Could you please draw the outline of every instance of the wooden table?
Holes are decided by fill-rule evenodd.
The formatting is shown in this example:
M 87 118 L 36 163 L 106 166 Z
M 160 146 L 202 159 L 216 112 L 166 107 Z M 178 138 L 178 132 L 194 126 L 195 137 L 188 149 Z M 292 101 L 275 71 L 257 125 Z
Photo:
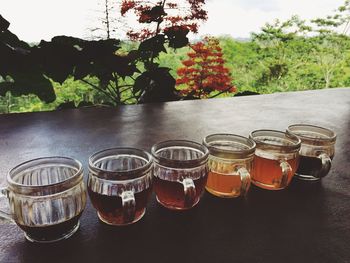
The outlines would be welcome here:
M 336 154 L 330 174 L 319 183 L 309 184 L 295 180 L 285 191 L 272 192 L 252 187 L 247 199 L 219 199 L 206 193 L 196 208 L 186 212 L 173 212 L 160 207 L 153 196 L 144 218 L 136 224 L 126 227 L 109 227 L 99 222 L 94 210 L 89 201 L 81 220 L 80 230 L 69 240 L 49 245 L 33 244 L 25 240 L 23 234 L 15 224 L 0 223 L 0 262 L 172 262 L 350 262 L 350 88 L 312 91 L 197 101 L 188 101 L 98 109 L 93 108 L 52 112 L 4 115 L 0 116 L 0 181 L 3 185 L 7 171 L 20 162 L 40 156 L 59 155 L 73 157 L 82 161 L 86 172 L 88 156 L 101 149 L 117 146 L 134 146 L 149 150 L 152 144 L 167 139 L 188 139 L 200 142 L 205 135 L 219 132 L 234 133 L 247 136 L 254 129 L 266 128 L 284 130 L 291 123 L 310 123 L 334 129 L 338 135 Z

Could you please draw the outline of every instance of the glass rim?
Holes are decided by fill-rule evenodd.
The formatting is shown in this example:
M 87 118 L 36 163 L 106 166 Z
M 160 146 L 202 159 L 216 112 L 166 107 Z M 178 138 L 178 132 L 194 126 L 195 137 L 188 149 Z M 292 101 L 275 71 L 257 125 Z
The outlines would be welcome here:
M 142 177 L 151 169 L 153 161 L 152 155 L 148 152 L 142 149 L 130 147 L 113 147 L 115 148 L 104 149 L 94 153 L 89 157 L 88 163 L 89 167 L 89 171 L 94 173 L 94 175 L 100 178 L 107 180 L 115 181 L 122 180 L 130 180 Z M 140 167 L 133 169 L 117 171 L 111 171 L 103 169 L 96 167 L 94 163 L 94 159 L 100 155 L 108 152 L 113 153 L 111 152 L 115 152 L 118 154 L 127 154 L 142 157 L 147 156 L 146 163 Z M 140 153 L 138 154 L 131 154 L 132 151 Z M 110 178 L 106 178 L 105 174 L 109 174 Z M 138 174 L 143 174 L 139 177 Z
M 330 129 L 323 127 L 315 125 L 307 124 L 292 124 L 294 125 L 289 125 L 286 131 L 291 134 L 295 135 L 301 139 L 303 141 L 311 141 L 330 142 L 335 142 L 337 137 L 336 133 Z M 317 129 L 317 130 L 326 132 L 332 135 L 328 136 L 328 134 L 327 137 L 329 138 L 315 138 L 310 136 L 304 135 L 298 135 L 294 133 L 293 133 L 292 129 L 295 128 L 299 128 L 305 127 L 303 128 L 312 128 Z M 326 134 L 322 133 L 323 135 L 327 135 Z
M 286 152 L 290 152 L 299 151 L 299 150 L 301 146 L 301 140 L 296 135 L 281 131 L 277 130 L 267 129 L 259 129 L 261 130 L 256 130 L 251 132 L 249 136 L 249 138 L 250 138 L 255 141 L 256 145 L 259 146 L 263 145 L 276 150 L 282 149 Z M 294 145 L 278 145 L 270 143 L 254 138 L 255 133 L 271 133 L 273 137 L 275 133 L 275 138 L 277 134 L 282 135 L 283 135 L 291 140 L 289 141 Z
M 209 151 L 207 147 L 199 143 L 193 141 L 187 140 L 167 140 L 154 144 L 151 149 L 151 153 L 155 161 L 160 165 L 176 169 L 188 169 L 195 168 L 204 164 L 208 161 L 209 155 Z M 191 148 L 195 150 L 200 150 L 204 155 L 196 159 L 188 160 L 176 160 L 160 156 L 159 157 L 158 151 L 166 147 L 166 145 L 170 145 L 173 147 L 186 147 Z
M 203 138 L 203 144 L 209 149 L 210 154 L 212 150 L 213 153 L 224 153 L 236 155 L 238 156 L 245 155 L 248 157 L 253 154 L 254 154 L 256 146 L 256 144 L 254 140 L 240 135 L 225 133 L 215 133 L 217 134 L 212 134 L 208 135 Z M 217 146 L 213 146 L 207 141 L 211 138 L 209 137 L 214 137 L 217 136 L 224 136 L 233 139 L 232 142 L 238 142 L 237 138 L 238 139 L 242 139 L 246 142 L 246 146 L 250 147 L 247 149 L 235 150 L 231 150 L 223 149 Z M 249 146 L 248 143 L 252 143 Z M 215 140 L 212 141 L 215 142 Z
M 46 157 L 41 157 L 28 160 L 18 164 L 15 167 L 11 168 L 7 174 L 7 181 L 9 185 L 15 188 L 24 189 L 43 189 L 54 188 L 78 181 L 79 181 L 80 175 L 82 178 L 83 172 L 83 167 L 81 162 L 76 159 L 68 157 L 58 156 L 48 156 Z M 74 163 L 77 167 L 77 171 L 70 177 L 63 180 L 59 182 L 49 184 L 41 185 L 28 185 L 19 183 L 13 180 L 12 175 L 18 170 L 28 164 L 33 163 L 33 164 L 37 162 L 54 160 L 57 159 L 68 161 Z

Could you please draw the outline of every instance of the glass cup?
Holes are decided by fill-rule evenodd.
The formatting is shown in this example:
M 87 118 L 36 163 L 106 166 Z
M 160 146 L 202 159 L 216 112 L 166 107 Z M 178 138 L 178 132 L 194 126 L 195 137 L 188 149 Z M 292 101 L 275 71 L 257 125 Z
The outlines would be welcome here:
M 132 148 L 114 148 L 101 151 L 94 154 L 89 158 L 89 168 L 88 191 L 91 201 L 97 212 L 99 219 L 106 224 L 119 226 L 132 224 L 140 220 L 145 214 L 147 204 L 152 194 L 152 158 L 150 154 L 143 150 Z
M 207 148 L 201 144 L 190 141 L 178 140 L 173 140 L 159 143 L 153 146 L 151 150 L 155 162 L 153 171 L 154 177 L 154 185 L 157 201 L 164 207 L 174 210 L 184 210 L 192 208 L 199 202 L 204 190 L 208 174 L 208 159 L 209 153 Z
M 209 150 L 209 173 L 206 188 L 207 191 L 216 196 L 230 198 L 241 196 L 245 196 L 250 188 L 251 180 L 250 172 L 252 168 L 256 143 L 252 140 L 241 136 L 230 134 L 213 134 L 204 138 L 203 143 Z
M 298 166 L 300 145 L 301 143 L 300 139 L 294 135 L 283 132 L 270 130 L 257 130 L 250 133 L 250 138 L 254 140 L 256 144 L 255 158 L 253 164 L 252 183 L 258 187 L 270 190 L 281 190 L 288 186 Z
M 7 197 L 9 202 L 10 208 L 8 212 L 4 211 L 0 212 L 0 216 L 14 221 L 24 232 L 28 241 L 47 243 L 65 239 L 73 235 L 79 229 L 79 219 L 86 205 L 86 191 L 83 180 L 83 169 L 80 162 L 71 158 L 59 157 L 47 157 L 32 160 L 23 163 L 10 170 L 7 176 L 8 187 L 1 189 L 1 195 Z
M 328 129 L 316 126 L 310 125 L 298 124 L 288 126 L 287 133 L 295 135 L 300 138 L 301 142 L 300 157 L 300 163 L 298 168 L 296 172 L 296 178 L 309 181 L 317 181 L 326 176 L 329 172 L 331 168 L 331 163 L 335 153 L 336 134 L 332 131 Z

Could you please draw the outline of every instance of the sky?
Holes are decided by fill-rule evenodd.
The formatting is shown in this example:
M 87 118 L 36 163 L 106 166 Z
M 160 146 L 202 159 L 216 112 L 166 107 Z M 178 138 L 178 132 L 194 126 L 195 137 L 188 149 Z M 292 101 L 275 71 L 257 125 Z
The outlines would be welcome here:
M 38 42 L 42 39 L 49 40 L 54 36 L 59 35 L 66 35 L 84 38 L 92 37 L 90 29 L 99 25 L 98 18 L 102 0 L 62 0 L 58 1 L 48 0 L 0 0 L 0 14 L 11 23 L 10 30 L 14 33 L 21 39 L 28 42 Z M 344 0 L 207 0 L 206 9 L 208 12 L 209 18 L 207 22 L 200 27 L 199 35 L 230 35 L 236 38 L 248 38 L 251 32 L 258 32 L 261 27 L 267 22 L 271 22 L 277 18 L 284 20 L 296 14 L 305 19 L 309 19 L 317 17 L 324 17 L 343 4 Z M 117 37 L 123 37 L 122 33 Z

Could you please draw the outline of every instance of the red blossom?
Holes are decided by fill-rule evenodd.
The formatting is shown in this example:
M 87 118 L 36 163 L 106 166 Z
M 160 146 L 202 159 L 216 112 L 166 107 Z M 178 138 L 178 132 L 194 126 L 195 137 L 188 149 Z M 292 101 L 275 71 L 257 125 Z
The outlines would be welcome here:
M 184 28 L 190 32 L 197 33 L 199 23 L 207 20 L 207 11 L 203 9 L 206 0 L 183 0 L 179 1 L 171 0 L 154 1 L 150 0 L 146 1 L 137 0 L 122 0 L 121 7 L 121 15 L 125 17 L 128 12 L 132 12 L 137 16 L 138 22 L 144 25 L 144 27 L 138 31 L 133 31 L 131 30 L 126 34 L 133 39 L 143 40 L 150 36 L 154 36 L 163 33 L 165 29 L 173 27 L 180 27 Z M 146 28 L 147 32 L 151 32 L 151 34 L 145 34 L 143 33 Z
M 136 6 L 136 2 L 132 0 L 126 0 L 122 2 L 121 7 L 121 14 L 124 15 L 130 10 L 134 8 Z
M 188 53 L 189 59 L 182 61 L 184 67 L 177 69 L 178 78 L 176 82 L 181 95 L 185 96 L 189 95 L 200 98 L 208 98 L 213 91 L 224 92 L 236 92 L 236 87 L 232 85 L 232 78 L 228 68 L 224 66 L 225 61 L 223 58 L 222 50 L 219 45 L 219 41 L 214 38 L 206 37 L 203 42 L 199 42 L 195 44 L 191 45 L 192 51 Z

